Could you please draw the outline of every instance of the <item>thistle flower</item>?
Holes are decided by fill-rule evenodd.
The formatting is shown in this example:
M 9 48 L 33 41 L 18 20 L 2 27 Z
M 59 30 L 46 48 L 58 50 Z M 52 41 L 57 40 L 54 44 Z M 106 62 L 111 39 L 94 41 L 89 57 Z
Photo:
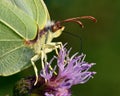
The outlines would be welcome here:
M 45 69 L 46 74 L 43 74 L 43 69 L 40 74 L 42 78 L 43 77 L 46 81 L 47 79 L 46 85 L 48 88 L 48 90 L 46 90 L 45 95 L 46 96 L 71 96 L 71 92 L 70 89 L 73 85 L 86 83 L 96 72 L 90 72 L 89 69 L 95 64 L 93 63 L 89 64 L 89 63 L 84 61 L 85 55 L 83 54 L 79 55 L 81 56 L 76 56 L 79 54 L 77 53 L 70 57 L 69 54 L 71 49 L 69 50 L 66 49 L 65 46 L 62 46 L 58 55 L 58 57 L 56 57 L 56 56 L 52 58 L 50 62 L 46 64 Z M 54 70 L 50 70 L 49 67 L 53 62 L 53 60 L 57 59 L 55 60 L 57 60 L 57 64 L 54 68 Z M 58 75 L 54 75 L 54 71 L 58 71 L 57 74 Z
M 84 54 L 78 55 L 78 53 L 76 53 L 72 56 L 71 57 L 69 56 L 71 49 L 69 50 L 66 49 L 64 44 L 64 46 L 62 46 L 59 52 L 58 56 L 54 56 L 50 61 L 51 62 L 46 62 L 45 67 L 45 69 L 40 72 L 39 78 L 38 82 L 36 86 L 34 86 L 35 78 L 35 76 L 22 79 L 17 83 L 14 89 L 14 96 L 71 96 L 71 90 L 70 90 L 73 85 L 82 84 L 86 83 L 89 79 L 93 77 L 93 75 L 97 72 L 90 72 L 89 69 L 95 64 L 93 63 L 88 64 L 90 63 L 84 61 L 85 57 L 85 55 Z M 54 60 L 58 62 L 57 63 L 52 71 L 51 69 L 50 71 L 50 67 Z M 57 72 L 57 75 L 53 74 L 56 72 Z M 45 75 L 44 73 L 43 71 L 45 71 Z

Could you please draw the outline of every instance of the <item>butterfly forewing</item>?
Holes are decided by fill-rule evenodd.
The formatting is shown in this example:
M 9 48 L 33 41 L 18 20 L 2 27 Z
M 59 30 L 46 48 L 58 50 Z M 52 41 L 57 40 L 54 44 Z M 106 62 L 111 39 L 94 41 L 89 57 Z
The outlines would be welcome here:
M 41 30 L 42 29 L 45 27 L 47 20 L 48 18 L 49 20 L 49 14 L 45 4 L 44 4 L 43 0 L 12 0 L 13 4 L 15 5 L 26 13 L 33 19 L 35 20 Z
M 28 16 L 22 11 L 16 7 L 7 2 L 4 1 L 6 0 L 1 0 L 0 5 L 0 75 L 6 76 L 9 75 L 16 73 L 25 68 L 29 66 L 31 64 L 27 63 L 30 62 L 31 57 L 34 55 L 33 51 L 28 47 L 25 44 L 25 40 L 30 39 L 36 38 L 35 37 L 37 33 L 37 27 L 35 22 Z

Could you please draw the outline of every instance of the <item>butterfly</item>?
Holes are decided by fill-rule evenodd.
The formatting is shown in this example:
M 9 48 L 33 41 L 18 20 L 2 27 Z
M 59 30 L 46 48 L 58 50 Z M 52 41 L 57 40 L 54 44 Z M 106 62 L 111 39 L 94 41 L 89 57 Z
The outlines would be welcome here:
M 61 47 L 62 43 L 63 42 L 53 42 L 52 40 L 60 36 L 65 27 L 62 24 L 66 22 L 74 22 L 82 26 L 83 28 L 83 25 L 80 19 L 90 19 L 95 22 L 97 22 L 95 18 L 91 16 L 85 16 L 67 19 L 62 21 L 53 22 L 50 18 L 49 13 L 45 4 L 43 0 L 1 0 L 0 5 L 0 75 L 3 76 L 7 76 L 20 72 L 20 71 L 25 69 L 32 65 L 33 65 L 34 71 L 35 71 L 36 79 L 35 85 L 37 84 L 38 78 L 38 71 L 36 66 L 35 63 L 37 60 L 41 59 L 41 64 L 43 69 L 44 69 L 45 63 L 47 60 L 47 53 L 52 52 L 54 49 L 56 52 L 56 54 L 58 54 L 57 50 Z M 50 66 L 51 70 L 53 69 Z

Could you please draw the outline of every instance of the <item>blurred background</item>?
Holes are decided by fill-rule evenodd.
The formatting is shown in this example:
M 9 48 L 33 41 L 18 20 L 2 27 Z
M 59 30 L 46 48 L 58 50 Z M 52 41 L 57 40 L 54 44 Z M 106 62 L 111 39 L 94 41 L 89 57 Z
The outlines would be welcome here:
M 96 63 L 96 65 L 91 69 L 93 70 L 97 72 L 97 73 L 94 77 L 94 79 L 90 79 L 86 84 L 74 86 L 72 90 L 73 96 L 120 96 L 120 62 L 119 64 L 120 56 L 120 26 L 119 28 L 120 22 L 120 1 L 118 0 L 88 0 L 43 0 L 45 1 L 49 11 L 52 20 L 56 21 L 61 20 L 63 20 L 68 18 L 81 16 L 88 15 L 94 16 L 98 21 L 97 23 L 94 23 L 89 20 L 81 20 L 83 23 L 85 27 L 83 29 L 79 27 L 80 26 L 74 23 L 69 23 L 65 24 L 66 29 L 64 30 L 70 33 L 76 34 L 79 38 L 75 36 L 73 36 L 65 32 L 58 38 L 53 41 L 61 41 L 64 43 L 68 42 L 68 48 L 72 47 L 73 48 L 72 53 L 77 52 L 82 52 L 87 55 L 85 60 L 91 63 L 92 62 Z M 32 67 L 30 68 L 25 70 L 19 73 L 12 76 L 6 77 L 0 77 L 0 96 L 7 96 L 7 94 L 11 94 L 9 95 L 12 96 L 12 89 L 15 82 L 21 78 L 24 77 L 29 74 L 34 74 L 33 68 Z M 81 41 L 82 39 L 82 43 L 80 43 Z

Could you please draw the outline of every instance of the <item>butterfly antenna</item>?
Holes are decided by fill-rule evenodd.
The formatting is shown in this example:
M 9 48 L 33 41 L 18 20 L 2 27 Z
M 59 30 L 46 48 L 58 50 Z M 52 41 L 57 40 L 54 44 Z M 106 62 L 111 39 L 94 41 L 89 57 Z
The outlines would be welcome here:
M 79 20 L 84 19 L 88 19 L 94 22 L 98 22 L 97 21 L 93 16 L 80 16 L 82 17 L 78 17 L 66 19 L 62 21 L 58 21 L 53 25 L 51 27 L 51 31 L 53 32 L 55 32 L 63 27 L 61 25 L 63 24 L 61 23 L 73 22 L 79 24 L 83 29 L 84 27 L 84 26 L 82 22 Z
M 88 19 L 94 22 L 98 22 L 97 21 L 93 16 L 83 16 L 79 17 L 71 18 L 58 22 L 61 23 L 70 22 L 74 22 L 78 24 L 83 28 L 84 28 L 84 26 L 82 22 L 79 20 L 84 19 Z
M 80 50 L 80 53 L 84 52 L 83 51 L 82 47 L 83 43 L 82 45 L 82 39 L 79 35 L 75 34 L 65 31 L 62 32 L 65 33 L 71 36 L 78 38 L 80 42 L 79 46 Z

